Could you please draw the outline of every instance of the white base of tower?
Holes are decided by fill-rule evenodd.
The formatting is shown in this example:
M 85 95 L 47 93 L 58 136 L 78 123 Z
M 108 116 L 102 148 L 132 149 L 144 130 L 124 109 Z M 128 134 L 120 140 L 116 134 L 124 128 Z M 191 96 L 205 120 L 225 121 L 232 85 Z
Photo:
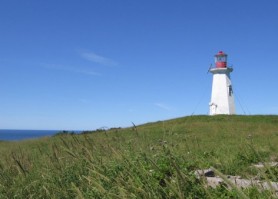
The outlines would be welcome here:
M 230 77 L 230 73 L 234 69 L 230 68 L 212 68 L 214 69 L 210 69 L 210 71 L 213 75 L 213 81 L 212 88 L 211 101 L 209 104 L 210 108 L 209 115 L 226 114 L 235 114 L 234 96 L 231 83 Z

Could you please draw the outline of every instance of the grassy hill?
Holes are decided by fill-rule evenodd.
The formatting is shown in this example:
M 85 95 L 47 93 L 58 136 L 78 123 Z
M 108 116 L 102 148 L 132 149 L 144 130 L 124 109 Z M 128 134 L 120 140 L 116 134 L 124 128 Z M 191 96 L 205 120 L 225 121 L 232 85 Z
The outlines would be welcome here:
M 278 116 L 192 116 L 165 121 L 161 121 L 128 128 L 117 128 L 92 132 L 85 132 L 80 135 L 75 135 L 64 133 L 52 137 L 16 142 L 0 142 L 0 198 L 241 198 L 243 193 L 246 197 L 255 198 L 268 198 L 273 196 L 273 191 L 259 191 L 254 188 L 246 189 L 242 192 L 236 189 L 229 190 L 223 186 L 216 189 L 206 187 L 203 179 L 197 179 L 193 172 L 197 169 L 202 169 L 213 167 L 222 173 L 228 175 L 238 175 L 248 178 L 256 178 L 278 181 L 278 168 L 269 168 L 262 171 L 250 166 L 254 163 L 278 160 Z

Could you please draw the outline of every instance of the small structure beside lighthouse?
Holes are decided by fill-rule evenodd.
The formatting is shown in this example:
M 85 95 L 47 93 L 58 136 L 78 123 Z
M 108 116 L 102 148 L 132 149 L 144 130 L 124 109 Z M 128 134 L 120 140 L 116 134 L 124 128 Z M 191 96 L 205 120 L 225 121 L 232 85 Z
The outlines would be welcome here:
M 230 77 L 230 73 L 234 70 L 230 67 L 227 67 L 227 54 L 221 51 L 219 51 L 215 56 L 215 67 L 211 68 L 210 68 L 209 72 L 213 74 L 212 91 L 211 96 L 211 100 L 209 104 L 209 115 L 226 114 L 236 114 L 235 109 L 234 99 L 234 95 Z

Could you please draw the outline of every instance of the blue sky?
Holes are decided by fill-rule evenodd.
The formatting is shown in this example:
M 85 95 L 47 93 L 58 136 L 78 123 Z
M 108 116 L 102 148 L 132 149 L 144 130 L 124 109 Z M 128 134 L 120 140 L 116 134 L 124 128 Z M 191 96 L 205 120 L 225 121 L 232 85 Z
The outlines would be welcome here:
M 243 1 L 187 0 L 84 0 L 80 1 L 68 0 L 38 0 L 20 1 L 11 0 L 1 2 L 0 13 L 0 129 L 50 129 L 81 130 L 108 127 L 130 126 L 132 121 L 136 124 L 179 117 L 194 114 L 207 114 L 211 88 L 212 75 L 206 72 L 214 60 L 213 56 L 221 49 L 228 54 L 229 64 L 234 66 L 234 71 L 231 75 L 236 98 L 236 108 L 238 114 L 278 114 L 278 76 L 278 0 L 256 1 L 247 0 Z

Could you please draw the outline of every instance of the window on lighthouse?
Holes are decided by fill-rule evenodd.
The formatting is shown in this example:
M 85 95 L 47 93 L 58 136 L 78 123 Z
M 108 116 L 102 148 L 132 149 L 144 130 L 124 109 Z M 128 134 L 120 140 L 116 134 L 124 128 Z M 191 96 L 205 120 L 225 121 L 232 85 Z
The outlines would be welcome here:
M 233 92 L 232 86 L 230 84 L 229 86 L 229 96 L 231 96 Z
M 216 61 L 219 62 L 226 62 L 226 57 L 224 56 L 220 56 L 218 57 L 217 57 Z

